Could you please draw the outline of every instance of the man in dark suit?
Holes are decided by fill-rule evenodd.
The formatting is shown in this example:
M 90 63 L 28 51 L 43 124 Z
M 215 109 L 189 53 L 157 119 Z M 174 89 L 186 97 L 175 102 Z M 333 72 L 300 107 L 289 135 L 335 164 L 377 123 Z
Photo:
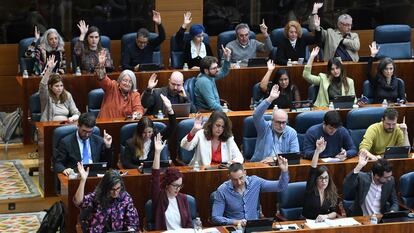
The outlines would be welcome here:
M 111 146 L 112 142 L 112 137 L 104 131 L 104 136 L 103 138 L 92 133 L 93 129 L 96 124 L 96 119 L 94 115 L 89 113 L 83 113 L 78 120 L 78 130 L 75 132 L 68 135 L 61 139 L 56 149 L 57 151 L 55 161 L 55 172 L 64 174 L 68 176 L 69 174 L 73 173 L 77 165 L 77 162 L 82 162 L 83 164 L 99 162 L 108 162 L 108 166 L 112 166 L 112 158 L 113 158 Z
M 178 71 L 174 71 L 170 76 L 168 85 L 160 88 L 155 88 L 158 82 L 157 76 L 155 73 L 150 76 L 146 90 L 143 92 L 141 100 L 142 105 L 147 109 L 146 114 L 149 115 L 153 115 L 157 114 L 159 110 L 164 111 L 164 105 L 162 100 L 160 96 L 162 94 L 168 98 L 171 102 L 173 104 L 190 103 L 190 100 L 188 98 L 183 86 L 184 82 L 184 78 L 182 73 Z M 191 112 L 196 112 L 195 106 L 191 105 Z
M 351 211 L 352 216 L 356 216 L 378 214 L 382 214 L 386 212 L 399 210 L 398 201 L 395 189 L 395 181 L 392 175 L 392 165 L 385 159 L 380 159 L 375 162 L 372 167 L 371 172 L 361 172 L 361 170 L 367 163 L 369 159 L 365 153 L 360 153 L 359 160 L 357 165 L 352 172 L 347 175 L 344 181 L 343 189 L 349 192 L 355 193 L 355 199 Z

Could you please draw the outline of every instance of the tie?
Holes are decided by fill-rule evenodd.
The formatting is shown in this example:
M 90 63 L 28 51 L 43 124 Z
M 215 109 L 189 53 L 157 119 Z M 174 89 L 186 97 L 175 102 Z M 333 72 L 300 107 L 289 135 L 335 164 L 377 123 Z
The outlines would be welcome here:
M 87 144 L 87 140 L 82 140 L 83 144 L 83 153 L 82 151 L 83 158 L 82 160 L 83 164 L 89 164 L 89 152 Z

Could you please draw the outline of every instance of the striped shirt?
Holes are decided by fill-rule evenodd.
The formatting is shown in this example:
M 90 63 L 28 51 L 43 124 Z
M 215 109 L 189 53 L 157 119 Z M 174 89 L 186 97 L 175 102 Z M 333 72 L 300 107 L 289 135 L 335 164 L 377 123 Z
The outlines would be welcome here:
M 376 214 L 380 214 L 381 212 L 381 204 L 380 204 L 382 189 L 382 184 L 377 185 L 374 181 L 373 175 L 372 174 L 372 179 L 370 187 L 365 199 L 365 200 L 361 206 L 363 213 L 364 216 L 369 215 Z

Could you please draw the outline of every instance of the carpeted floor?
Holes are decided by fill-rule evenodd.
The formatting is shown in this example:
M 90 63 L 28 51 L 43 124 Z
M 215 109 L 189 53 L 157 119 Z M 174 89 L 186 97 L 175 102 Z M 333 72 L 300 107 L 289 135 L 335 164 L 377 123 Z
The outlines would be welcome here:
M 0 163 L 0 200 L 8 199 L 25 198 L 41 196 L 37 188 L 30 177 L 29 177 L 20 160 L 2 160 Z
M 46 213 L 46 212 L 41 211 L 43 212 L 24 213 L 14 214 L 0 214 L 0 232 L 26 233 L 33 233 L 37 231 L 43 218 Z

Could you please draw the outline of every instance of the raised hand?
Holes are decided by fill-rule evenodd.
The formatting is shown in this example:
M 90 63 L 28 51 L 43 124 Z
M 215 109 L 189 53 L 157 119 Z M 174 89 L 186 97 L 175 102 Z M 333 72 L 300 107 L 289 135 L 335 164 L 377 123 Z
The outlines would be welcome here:
M 399 128 L 404 132 L 402 133 L 406 133 L 407 131 L 407 126 L 405 122 L 405 115 L 403 118 L 403 122 L 399 124 Z
M 319 30 L 320 26 L 320 17 L 317 15 L 313 15 L 314 21 L 314 25 L 317 30 Z
M 313 6 L 312 14 L 313 12 L 313 14 L 317 14 L 319 9 L 323 6 L 323 2 L 315 2 Z
M 104 135 L 103 139 L 105 144 L 107 148 L 110 148 L 112 143 L 112 136 L 107 133 L 105 129 L 104 131 Z
M 370 52 L 372 57 L 375 57 L 379 51 L 380 47 L 377 45 L 375 41 L 374 40 L 371 44 L 370 46 L 369 44 Z
M 188 11 L 184 13 L 184 18 L 182 26 L 183 28 L 187 28 L 187 27 L 191 22 L 192 20 L 191 13 L 192 12 Z
M 313 48 L 311 54 L 309 55 L 313 58 L 316 58 L 314 57 L 318 56 L 320 48 L 317 46 Z
M 320 137 L 316 142 L 316 150 L 320 153 L 322 153 L 326 148 L 327 143 L 324 139 L 324 137 Z
M 80 162 L 78 162 L 77 165 L 79 175 L 82 180 L 86 180 L 88 176 L 89 172 L 89 166 L 85 172 L 85 170 L 82 163 Z
M 288 170 L 288 161 L 287 159 L 282 157 L 283 156 L 278 156 L 278 165 L 282 172 L 287 172 Z
M 361 170 L 368 162 L 369 158 L 367 154 L 368 153 L 363 153 L 363 152 L 359 154 L 358 165 L 357 163 L 356 170 L 358 167 L 358 170 Z
M 55 55 L 51 54 L 53 55 L 51 55 L 47 58 L 46 65 L 46 70 L 49 70 L 51 72 L 55 67 L 57 63 L 57 60 L 55 60 Z
M 160 94 L 161 100 L 162 98 L 163 103 L 169 114 L 174 114 L 174 111 L 173 111 L 171 102 L 167 97 L 162 94 Z
M 277 99 L 279 97 L 280 93 L 279 87 L 278 84 L 274 84 L 271 90 L 268 99 L 269 97 L 269 102 L 273 102 L 273 100 Z
M 98 65 L 101 67 L 105 67 L 106 59 L 106 49 L 102 49 L 99 53 L 98 56 Z
M 161 16 L 159 12 L 153 10 L 152 13 L 153 11 L 153 21 L 158 25 L 162 24 L 161 23 Z
M 35 41 L 37 41 L 40 37 L 40 32 L 37 27 L 37 26 L 34 27 L 34 31 Z
M 268 71 L 273 71 L 275 69 L 275 65 L 273 61 L 274 60 L 269 59 L 267 62 L 267 65 Z
M 82 39 L 83 40 L 89 28 L 89 24 L 88 26 L 84 20 L 80 20 L 78 24 L 77 25 L 80 31 L 81 35 L 80 34 L 80 39 Z
M 263 34 L 266 36 L 268 35 L 268 31 L 267 33 L 268 28 L 265 23 L 265 21 L 266 20 L 262 19 L 262 24 L 258 25 L 260 26 L 260 30 L 262 33 Z
M 73 173 L 74 173 L 74 170 L 71 168 L 66 168 L 62 173 L 66 176 L 68 176 Z
M 163 142 L 162 139 L 162 137 L 160 133 L 158 133 L 154 138 L 154 148 L 156 152 L 161 152 L 165 146 L 166 145 L 166 141 Z
M 222 45 L 221 45 L 223 53 L 224 58 L 228 61 L 230 60 L 231 54 L 231 50 L 229 48 L 225 47 Z
M 204 124 L 203 121 L 203 116 L 201 114 L 197 114 L 195 118 L 193 127 L 191 131 L 191 135 L 193 135 L 194 136 L 196 132 L 197 132 L 202 129 Z
M 158 83 L 157 74 L 153 73 L 150 77 L 148 81 L 148 83 L 147 88 L 149 89 L 153 89 L 157 84 Z

